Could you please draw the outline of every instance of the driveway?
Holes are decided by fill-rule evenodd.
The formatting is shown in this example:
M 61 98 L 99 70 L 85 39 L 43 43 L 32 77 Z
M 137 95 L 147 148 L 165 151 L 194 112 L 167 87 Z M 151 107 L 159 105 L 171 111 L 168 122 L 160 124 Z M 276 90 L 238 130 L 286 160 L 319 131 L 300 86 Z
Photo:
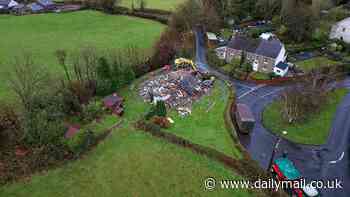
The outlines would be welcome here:
M 350 171 L 349 167 L 350 163 L 349 153 L 350 131 L 350 95 L 349 93 L 338 107 L 328 141 L 325 145 L 318 146 L 304 145 L 298 144 L 282 139 L 278 147 L 275 158 L 280 157 L 287 150 L 288 156 L 293 162 L 307 180 L 332 180 L 337 179 L 342 181 L 343 189 L 320 189 L 323 196 L 336 197 L 348 197 L 350 192 Z M 262 122 L 262 113 L 265 107 L 279 97 L 280 93 L 287 87 L 279 86 L 270 86 L 258 85 L 231 79 L 207 65 L 206 58 L 206 49 L 204 39 L 204 33 L 198 30 L 196 32 L 196 46 L 197 52 L 196 59 L 199 66 L 208 70 L 222 79 L 230 81 L 234 85 L 238 102 L 247 104 L 251 109 L 257 121 L 255 128 L 250 135 L 239 135 L 240 142 L 247 150 L 253 159 L 259 162 L 262 168 L 267 169 L 272 155 L 273 148 L 278 139 L 275 135 L 263 127 Z M 350 80 L 349 78 L 342 83 L 337 85 L 350 87 Z

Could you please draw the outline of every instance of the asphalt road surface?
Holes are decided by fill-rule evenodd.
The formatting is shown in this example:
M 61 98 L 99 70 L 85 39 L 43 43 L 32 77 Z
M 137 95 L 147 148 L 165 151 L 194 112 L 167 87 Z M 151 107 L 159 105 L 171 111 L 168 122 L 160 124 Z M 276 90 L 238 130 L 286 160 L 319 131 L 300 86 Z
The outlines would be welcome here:
M 321 180 L 325 181 L 339 179 L 342 183 L 343 189 L 319 189 L 322 196 L 337 197 L 346 197 L 350 196 L 350 171 L 349 167 L 350 163 L 349 150 L 350 134 L 350 95 L 349 93 L 338 107 L 333 124 L 331 129 L 329 138 L 326 144 L 319 146 L 304 145 L 298 144 L 282 139 L 281 140 L 274 158 L 282 157 L 283 152 L 288 152 L 288 156 L 294 163 L 301 173 L 308 181 L 315 180 Z M 224 80 L 231 81 L 235 88 L 238 103 L 243 103 L 248 105 L 251 109 L 257 121 L 254 129 L 250 135 L 239 135 L 240 142 L 247 150 L 254 160 L 259 162 L 262 168 L 267 169 L 269 165 L 274 147 L 279 138 L 263 127 L 262 122 L 262 113 L 265 107 L 276 99 L 278 99 L 280 94 L 286 87 L 280 86 L 271 86 L 259 85 L 231 79 L 207 65 L 206 56 L 206 50 L 204 38 L 204 33 L 196 29 L 196 50 L 197 48 L 196 59 L 197 63 L 202 69 L 206 69 Z M 338 85 L 350 88 L 350 79 L 346 79 L 343 83 Z

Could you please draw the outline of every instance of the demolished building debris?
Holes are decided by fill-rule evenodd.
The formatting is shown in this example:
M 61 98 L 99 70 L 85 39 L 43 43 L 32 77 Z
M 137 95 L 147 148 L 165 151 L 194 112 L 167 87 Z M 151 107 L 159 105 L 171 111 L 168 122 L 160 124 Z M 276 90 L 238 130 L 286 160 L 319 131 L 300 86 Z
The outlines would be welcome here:
M 160 100 L 164 101 L 168 108 L 176 108 L 180 114 L 185 116 L 190 114 L 190 107 L 192 103 L 208 93 L 213 85 L 213 80 L 203 80 L 200 74 L 192 69 L 183 69 L 172 71 L 167 72 L 161 75 L 155 76 L 141 84 L 139 91 L 139 95 L 143 97 L 145 102 L 156 102 Z

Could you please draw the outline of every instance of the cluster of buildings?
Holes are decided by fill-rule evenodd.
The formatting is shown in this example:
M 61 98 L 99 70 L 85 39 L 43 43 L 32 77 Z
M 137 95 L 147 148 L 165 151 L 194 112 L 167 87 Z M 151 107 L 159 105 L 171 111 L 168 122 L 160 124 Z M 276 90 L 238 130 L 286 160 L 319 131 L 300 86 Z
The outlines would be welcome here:
M 37 0 L 36 2 L 28 3 L 30 4 L 19 3 L 15 0 L 0 0 L 0 13 L 11 13 L 17 15 L 22 15 L 30 13 L 35 13 L 52 12 L 69 11 L 77 10 L 81 8 L 81 6 L 79 5 L 59 5 L 55 3 L 51 0 Z
M 225 60 L 226 62 L 230 62 L 234 59 L 239 59 L 245 57 L 247 62 L 248 62 L 252 65 L 252 69 L 257 72 L 270 73 L 274 73 L 279 76 L 285 76 L 288 72 L 289 66 L 286 62 L 287 57 L 287 53 L 284 44 L 274 35 L 270 33 L 264 33 L 257 39 L 252 38 L 245 36 L 247 35 L 239 34 L 234 35 L 228 43 L 223 46 L 216 48 L 216 52 L 219 58 Z

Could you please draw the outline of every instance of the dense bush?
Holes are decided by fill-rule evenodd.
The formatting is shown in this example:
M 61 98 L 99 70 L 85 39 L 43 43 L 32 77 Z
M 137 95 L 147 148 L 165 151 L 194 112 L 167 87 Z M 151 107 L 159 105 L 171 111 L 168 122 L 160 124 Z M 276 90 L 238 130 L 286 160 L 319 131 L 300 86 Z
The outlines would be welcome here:
M 63 104 L 63 112 L 68 115 L 70 115 L 74 114 L 78 112 L 81 112 L 82 108 L 81 104 L 80 103 L 79 98 L 70 90 L 66 88 L 62 88 L 60 94 L 62 98 Z
M 92 145 L 96 142 L 96 138 L 93 132 L 89 130 L 80 130 L 76 135 L 71 138 L 66 140 L 65 143 L 66 145 L 69 149 L 71 151 L 77 156 L 78 156 L 85 151 Z
M 162 128 L 170 128 L 170 123 L 168 119 L 164 117 L 156 116 L 152 118 L 151 121 L 154 124 L 158 125 Z
M 82 106 L 82 110 L 80 114 L 80 118 L 82 122 L 87 123 L 91 122 L 96 119 L 100 117 L 101 116 L 103 112 L 103 108 L 100 102 L 95 101 L 91 101 L 91 102 L 87 104 Z
M 225 60 L 220 59 L 217 55 L 216 51 L 212 49 L 208 51 L 207 56 L 208 63 L 210 66 L 221 67 L 225 65 L 226 65 L 226 64 Z
M 16 144 L 19 140 L 21 136 L 20 127 L 20 123 L 18 114 L 15 112 L 13 106 L 10 105 L 6 103 L 0 103 L 0 139 L 3 139 L 10 143 L 12 143 Z
M 14 130 L 19 129 L 19 118 L 17 114 L 14 110 L 13 106 L 11 106 L 8 104 L 4 103 L 0 103 L 0 132 L 6 130 Z
M 157 101 L 155 108 L 156 115 L 162 117 L 166 117 L 167 113 L 167 111 L 166 107 L 165 102 L 161 100 L 162 101 Z
M 57 145 L 61 144 L 66 129 L 61 119 L 56 119 L 52 120 L 51 111 L 44 110 L 40 110 L 30 113 L 26 113 L 22 122 L 22 126 L 24 131 L 24 141 L 27 145 L 34 146 L 38 146 Z

